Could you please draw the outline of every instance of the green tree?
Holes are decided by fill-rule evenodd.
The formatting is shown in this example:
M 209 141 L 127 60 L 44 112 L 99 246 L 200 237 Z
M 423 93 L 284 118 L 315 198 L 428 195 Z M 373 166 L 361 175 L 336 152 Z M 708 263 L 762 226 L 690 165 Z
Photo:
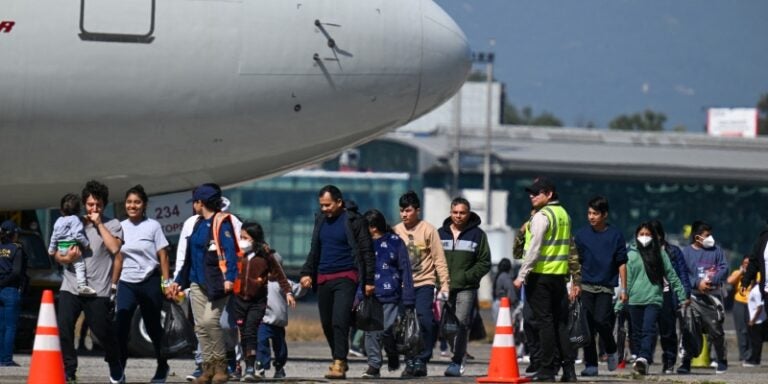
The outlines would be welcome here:
M 758 135 L 768 135 L 768 93 L 766 93 L 761 95 L 760 99 L 757 104 L 758 113 L 759 113 Z
M 621 115 L 613 119 L 609 124 L 609 128 L 615 130 L 638 131 L 663 131 L 664 129 L 663 125 L 667 119 L 666 114 L 655 112 L 651 110 L 646 110 L 641 113 L 637 113 L 630 115 Z

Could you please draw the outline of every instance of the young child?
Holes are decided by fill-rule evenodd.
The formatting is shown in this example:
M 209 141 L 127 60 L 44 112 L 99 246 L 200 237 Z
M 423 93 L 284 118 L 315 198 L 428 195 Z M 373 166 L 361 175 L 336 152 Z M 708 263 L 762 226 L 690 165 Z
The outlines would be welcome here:
M 760 366 L 763 341 L 764 327 L 766 316 L 763 299 L 760 290 L 760 284 L 755 284 L 750 292 L 748 298 L 748 309 L 749 313 L 748 332 L 750 340 L 750 352 L 748 357 L 743 364 L 744 367 L 756 367 Z
M 270 273 L 268 286 L 267 309 L 258 331 L 258 344 L 257 357 L 258 365 L 257 372 L 259 376 L 264 377 L 266 370 L 270 370 L 270 364 L 274 365 L 274 378 L 286 378 L 284 367 L 287 361 L 288 351 L 285 336 L 285 328 L 288 323 L 288 317 L 286 295 L 283 295 L 276 277 Z M 288 279 L 294 298 L 301 298 L 310 291 L 297 283 Z M 282 260 L 279 254 L 273 251 L 273 256 L 280 265 Z M 274 351 L 274 362 L 270 356 Z
M 71 247 L 78 245 L 85 247 L 89 247 L 89 241 L 85 235 L 82 221 L 78 215 L 81 210 L 81 204 L 80 199 L 77 195 L 69 193 L 63 196 L 61 200 L 60 207 L 61 217 L 58 218 L 54 224 L 48 251 L 50 255 L 54 255 L 57 249 L 61 255 L 66 255 Z M 80 258 L 71 263 L 74 268 L 77 280 L 77 290 L 79 295 L 84 296 L 95 296 L 97 292 L 92 287 L 88 286 L 84 259 Z
M 259 223 L 247 223 L 242 226 L 240 248 L 246 256 L 241 259 L 240 286 L 240 292 L 234 297 L 235 301 L 234 312 L 236 323 L 240 331 L 242 346 L 246 362 L 246 371 L 242 378 L 244 382 L 256 382 L 255 368 L 258 340 L 258 330 L 266 312 L 268 291 L 268 274 L 275 276 L 286 299 L 287 304 L 295 309 L 295 302 L 291 288 L 282 268 L 271 252 L 265 241 L 263 229 Z

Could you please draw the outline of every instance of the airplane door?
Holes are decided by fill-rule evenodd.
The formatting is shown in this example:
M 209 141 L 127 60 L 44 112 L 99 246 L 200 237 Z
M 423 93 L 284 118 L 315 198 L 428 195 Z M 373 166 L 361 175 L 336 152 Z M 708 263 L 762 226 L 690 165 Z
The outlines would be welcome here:
M 80 0 L 80 39 L 88 41 L 116 42 L 125 43 L 140 43 L 149 44 L 154 40 L 155 10 L 155 0 Z

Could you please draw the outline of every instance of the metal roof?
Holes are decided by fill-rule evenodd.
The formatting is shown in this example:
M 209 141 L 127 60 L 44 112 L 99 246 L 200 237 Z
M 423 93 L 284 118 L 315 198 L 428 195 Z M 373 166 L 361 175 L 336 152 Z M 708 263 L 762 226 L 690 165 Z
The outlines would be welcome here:
M 768 183 L 768 138 L 747 139 L 743 138 L 712 137 L 701 134 L 662 132 L 633 132 L 583 129 L 579 128 L 556 128 L 513 126 L 502 126 L 494 129 L 492 136 L 492 153 L 498 170 L 523 171 L 605 177 L 625 179 L 668 179 L 684 181 L 708 181 L 724 183 Z M 385 138 L 417 147 L 436 161 L 450 159 L 454 150 L 456 138 L 454 129 L 442 127 L 433 135 L 420 135 L 397 132 L 389 134 Z M 482 154 L 486 137 L 476 132 L 483 132 L 484 128 L 472 127 L 463 128 L 460 143 L 462 153 Z

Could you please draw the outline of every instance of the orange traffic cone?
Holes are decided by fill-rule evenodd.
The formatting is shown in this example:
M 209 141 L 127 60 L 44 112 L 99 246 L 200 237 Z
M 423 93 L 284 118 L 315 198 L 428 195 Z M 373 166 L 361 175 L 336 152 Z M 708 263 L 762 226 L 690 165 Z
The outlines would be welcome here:
M 60 346 L 59 333 L 56 320 L 53 295 L 52 290 L 44 290 L 39 313 L 38 321 L 27 384 L 32 384 L 65 383 L 65 376 L 63 360 Z
M 516 350 L 514 344 L 514 336 L 509 299 L 505 297 L 501 299 L 496 328 L 491 354 L 490 362 L 488 372 L 488 376 L 476 379 L 478 383 L 523 383 L 531 381 L 527 376 L 520 377 L 518 367 Z

